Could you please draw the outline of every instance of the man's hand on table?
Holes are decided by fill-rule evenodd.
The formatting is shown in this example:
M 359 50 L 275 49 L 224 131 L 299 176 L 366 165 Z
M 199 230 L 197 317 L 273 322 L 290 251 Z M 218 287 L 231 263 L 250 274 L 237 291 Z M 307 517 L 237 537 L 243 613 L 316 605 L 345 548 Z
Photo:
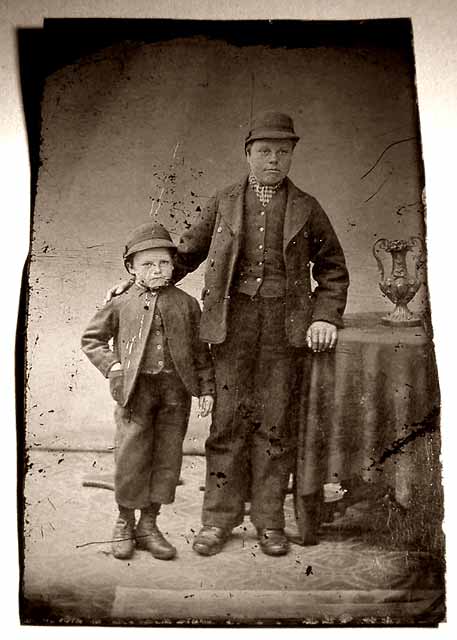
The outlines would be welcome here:
M 308 348 L 315 352 L 323 352 L 332 350 L 336 346 L 337 338 L 337 327 L 330 323 L 323 321 L 315 321 L 309 327 L 306 334 L 306 341 Z

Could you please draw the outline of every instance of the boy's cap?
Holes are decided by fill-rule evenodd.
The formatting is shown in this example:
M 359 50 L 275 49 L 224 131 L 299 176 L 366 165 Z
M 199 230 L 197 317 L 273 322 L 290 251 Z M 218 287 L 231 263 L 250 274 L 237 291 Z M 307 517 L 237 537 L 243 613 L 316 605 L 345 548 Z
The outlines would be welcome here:
M 127 239 L 123 256 L 124 260 L 135 253 L 146 249 L 155 248 L 167 248 L 176 250 L 176 247 L 172 240 L 168 231 L 163 226 L 158 223 L 148 222 L 137 227 L 131 231 Z
M 250 142 L 261 139 L 289 139 L 295 141 L 299 141 L 299 136 L 295 133 L 293 120 L 290 116 L 284 113 L 273 111 L 266 111 L 258 114 L 254 119 L 252 123 L 251 128 L 245 140 L 245 146 Z

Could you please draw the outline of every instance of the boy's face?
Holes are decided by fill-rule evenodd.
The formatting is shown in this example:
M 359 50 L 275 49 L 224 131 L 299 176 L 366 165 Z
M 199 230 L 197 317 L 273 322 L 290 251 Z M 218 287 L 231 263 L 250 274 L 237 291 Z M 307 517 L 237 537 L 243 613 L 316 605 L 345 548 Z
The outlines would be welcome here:
M 135 253 L 132 257 L 131 263 L 128 268 L 130 273 L 134 274 L 137 282 L 147 287 L 152 288 L 160 287 L 168 283 L 171 278 L 173 269 L 173 260 L 172 253 L 166 248 L 150 248 Z
M 246 154 L 247 159 L 251 172 L 262 185 L 275 185 L 285 178 L 289 171 L 291 165 L 294 147 L 294 143 L 290 139 L 280 140 L 275 140 L 266 139 L 262 140 L 255 140 L 250 147 Z

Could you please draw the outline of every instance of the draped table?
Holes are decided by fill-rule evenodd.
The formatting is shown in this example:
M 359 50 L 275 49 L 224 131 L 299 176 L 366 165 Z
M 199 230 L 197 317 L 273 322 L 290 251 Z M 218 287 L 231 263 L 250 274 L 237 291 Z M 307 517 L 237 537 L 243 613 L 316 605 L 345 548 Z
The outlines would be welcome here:
M 381 324 L 381 313 L 346 315 L 344 329 L 340 330 L 335 352 L 314 354 L 304 359 L 297 401 L 298 421 L 297 460 L 295 472 L 295 498 L 299 531 L 301 507 L 327 483 L 349 482 L 355 478 L 365 483 L 389 488 L 399 504 L 408 509 L 418 495 L 431 498 L 439 483 L 439 438 L 438 427 L 439 395 L 433 345 L 431 338 L 423 327 L 394 328 Z

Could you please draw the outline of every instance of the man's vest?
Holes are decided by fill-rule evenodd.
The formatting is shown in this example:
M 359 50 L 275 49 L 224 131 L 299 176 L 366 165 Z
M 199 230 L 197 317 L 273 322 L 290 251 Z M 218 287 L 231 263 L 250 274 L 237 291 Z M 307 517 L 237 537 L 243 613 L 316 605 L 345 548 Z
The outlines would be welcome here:
M 252 296 L 259 295 L 263 297 L 284 297 L 286 288 L 286 278 L 283 254 L 283 236 L 284 218 L 287 199 L 287 189 L 284 183 L 275 194 L 267 205 L 262 205 L 253 189 L 248 185 L 245 194 L 242 238 L 233 287 L 235 291 Z

